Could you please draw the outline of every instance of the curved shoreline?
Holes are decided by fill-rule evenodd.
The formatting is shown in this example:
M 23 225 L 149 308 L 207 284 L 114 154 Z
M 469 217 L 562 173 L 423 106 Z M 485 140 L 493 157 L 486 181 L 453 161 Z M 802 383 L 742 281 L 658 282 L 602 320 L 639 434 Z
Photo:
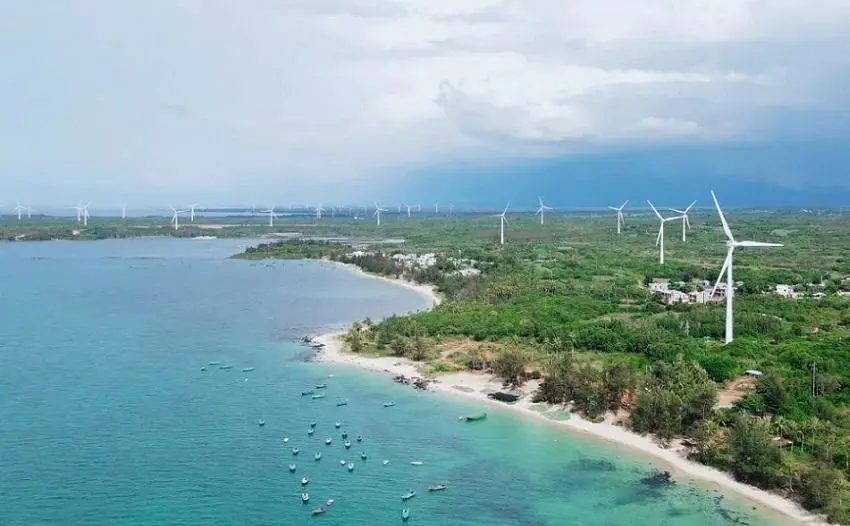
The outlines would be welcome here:
M 487 398 L 487 393 L 499 390 L 502 383 L 491 375 L 466 371 L 438 376 L 428 390 L 460 397 L 512 412 L 518 416 L 537 418 L 551 425 L 616 445 L 649 457 L 671 471 L 675 476 L 693 480 L 735 495 L 748 502 L 762 506 L 770 512 L 780 515 L 799 524 L 827 526 L 823 518 L 802 508 L 799 504 L 780 495 L 737 481 L 728 473 L 687 459 L 682 448 L 662 448 L 652 437 L 636 434 L 608 419 L 600 423 L 591 422 L 573 414 L 569 420 L 555 420 L 545 414 L 558 408 L 545 404 L 532 404 L 530 395 L 523 396 L 516 404 L 507 404 Z M 344 332 L 331 332 L 315 337 L 324 346 L 315 356 L 315 361 L 350 366 L 373 372 L 394 375 L 423 376 L 424 364 L 404 358 L 363 356 L 344 351 L 341 339 Z M 434 307 L 441 302 L 432 286 L 370 274 L 353 265 L 336 262 L 330 262 L 366 276 L 387 281 L 413 290 L 432 300 Z M 529 387 L 522 390 L 529 395 Z

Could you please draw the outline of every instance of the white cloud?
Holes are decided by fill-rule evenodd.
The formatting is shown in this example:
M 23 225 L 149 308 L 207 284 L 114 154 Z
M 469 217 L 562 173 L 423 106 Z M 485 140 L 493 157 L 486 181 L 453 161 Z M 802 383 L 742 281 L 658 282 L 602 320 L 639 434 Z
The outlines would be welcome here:
M 272 193 L 302 201 L 322 192 L 335 200 L 378 192 L 372 187 L 352 181 L 381 182 L 411 165 L 441 160 L 568 153 L 589 144 L 750 139 L 782 134 L 783 111 L 850 109 L 843 73 L 850 62 L 842 53 L 850 38 L 850 5 L 840 0 L 596 0 L 592 2 L 539 0 L 153 0 L 144 2 L 11 0 L 0 5 L 0 68 L 6 79 L 0 86 L 0 178 L 10 191 L 65 199 L 72 187 L 111 200 L 130 190 L 147 199 L 169 192 L 188 199 L 264 198 Z

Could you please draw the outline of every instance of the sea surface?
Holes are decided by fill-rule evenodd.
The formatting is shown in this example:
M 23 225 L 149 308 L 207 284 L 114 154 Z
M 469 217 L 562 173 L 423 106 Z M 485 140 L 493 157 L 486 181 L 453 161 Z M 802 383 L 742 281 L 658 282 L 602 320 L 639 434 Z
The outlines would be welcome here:
M 298 337 L 340 327 L 353 320 L 427 308 L 428 300 L 410 290 L 319 262 L 254 262 L 226 259 L 246 245 L 247 241 L 154 239 L 0 244 L 0 525 L 13 525 L 384 525 L 401 523 L 401 508 L 410 507 L 411 525 L 774 525 L 778 520 L 718 492 L 683 480 L 671 487 L 651 488 L 640 481 L 653 466 L 644 458 L 497 409 L 482 423 L 460 423 L 456 417 L 481 409 L 469 402 L 393 384 L 387 377 L 339 366 L 308 363 Z M 299 396 L 302 390 L 319 383 L 328 383 L 324 400 Z M 326 514 L 313 518 L 310 511 L 331 497 L 336 501 Z M 302 505 L 300 477 L 309 475 L 310 504 Z M 342 429 L 365 439 L 344 450 Z M 429 494 L 426 486 L 443 481 L 450 486 L 446 492 Z M 410 488 L 419 493 L 404 505 L 400 497 Z M 338 463 L 344 459 L 356 465 L 350 473 Z M 314 436 L 306 434 L 311 422 L 317 422 Z M 297 463 L 294 475 L 286 466 Z

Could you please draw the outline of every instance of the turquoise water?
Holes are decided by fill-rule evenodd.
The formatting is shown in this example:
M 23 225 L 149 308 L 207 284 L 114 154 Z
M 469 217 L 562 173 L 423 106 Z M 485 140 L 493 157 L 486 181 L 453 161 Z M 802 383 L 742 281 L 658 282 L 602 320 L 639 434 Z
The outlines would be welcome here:
M 649 489 L 639 482 L 650 467 L 646 460 L 555 430 L 544 423 L 492 411 L 487 422 L 462 425 L 456 416 L 479 409 L 470 403 L 393 384 L 388 378 L 338 366 L 303 362 L 304 350 L 291 339 L 337 327 L 353 319 L 425 308 L 429 302 L 411 291 L 325 264 L 310 262 L 249 262 L 224 259 L 245 242 L 146 239 L 96 242 L 59 242 L 0 245 L 0 296 L 4 305 L 0 326 L 0 524 L 221 525 L 380 525 L 401 523 L 402 495 L 411 487 L 420 493 L 408 503 L 412 525 L 677 525 L 776 524 L 776 520 L 716 492 L 685 482 L 663 489 Z M 301 398 L 300 390 L 318 382 L 328 382 L 327 399 Z M 345 451 L 335 421 L 365 441 Z M 326 515 L 311 518 L 309 510 L 332 497 L 336 502 Z M 299 478 L 309 474 L 310 505 L 301 505 Z M 448 492 L 428 495 L 426 486 L 448 482 Z M 351 474 L 338 464 L 344 458 L 357 466 Z M 211 360 L 234 366 L 227 370 L 205 365 Z M 317 422 L 315 436 L 306 435 L 311 420 Z M 381 402 L 392 399 L 398 405 L 384 409 Z M 299 457 L 290 455 L 292 445 L 302 448 Z M 294 475 L 286 469 L 291 461 L 299 467 Z M 336 407 L 339 398 L 349 399 L 349 406 Z

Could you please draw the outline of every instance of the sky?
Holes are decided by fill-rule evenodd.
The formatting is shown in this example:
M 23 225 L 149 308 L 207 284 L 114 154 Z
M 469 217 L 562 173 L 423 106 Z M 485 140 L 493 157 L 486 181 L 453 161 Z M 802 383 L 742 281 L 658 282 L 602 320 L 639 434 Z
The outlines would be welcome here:
M 18 200 L 29 203 L 163 204 L 340 203 L 405 200 L 493 200 L 548 191 L 553 200 L 589 205 L 621 201 L 620 183 L 638 200 L 641 188 L 671 184 L 687 189 L 716 184 L 735 200 L 759 202 L 759 192 L 813 200 L 847 194 L 850 123 L 850 0 L 143 0 L 3 0 L 0 9 L 0 204 L 6 209 Z

